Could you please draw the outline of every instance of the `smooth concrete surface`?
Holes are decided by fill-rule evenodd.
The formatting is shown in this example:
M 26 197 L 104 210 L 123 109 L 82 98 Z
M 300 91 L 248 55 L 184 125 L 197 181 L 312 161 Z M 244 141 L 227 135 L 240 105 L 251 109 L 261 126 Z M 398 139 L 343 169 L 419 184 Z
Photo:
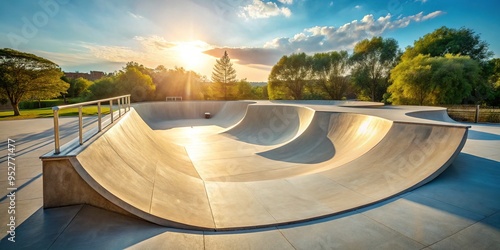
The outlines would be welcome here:
M 164 226 L 192 229 L 235 230 L 289 224 L 333 215 L 370 205 L 427 183 L 448 167 L 465 143 L 467 128 L 453 123 L 445 125 L 431 122 L 410 123 L 403 121 L 406 113 L 400 112 L 399 122 L 376 116 L 384 107 L 370 108 L 357 105 L 358 110 L 371 111 L 371 115 L 357 114 L 336 105 L 323 105 L 321 112 L 300 102 L 283 104 L 261 101 L 257 102 L 164 102 L 139 104 L 100 137 L 70 155 L 71 160 L 59 160 L 72 164 L 78 175 L 98 193 L 111 204 L 92 201 L 95 191 L 88 195 L 67 187 L 59 194 L 55 192 L 44 192 L 45 199 L 50 201 L 51 207 L 78 204 L 90 204 L 105 208 L 117 206 L 138 217 Z M 53 179 L 52 191 L 75 182 L 61 179 L 56 170 L 44 172 L 45 180 Z M 191 122 L 204 114 L 205 109 L 215 114 L 210 124 L 193 126 Z M 49 164 L 54 165 L 52 155 L 44 156 L 44 169 L 50 170 Z M 152 130 L 160 122 L 164 127 L 172 120 L 177 127 Z M 226 128 L 219 125 L 229 121 L 236 123 Z M 67 196 L 76 196 L 75 201 L 68 202 Z M 192 137 L 194 127 L 201 132 Z M 430 115 L 435 114 L 423 108 Z M 335 111 L 325 111 L 335 107 Z
M 40 187 L 43 183 L 35 183 L 42 178 L 27 178 L 26 183 L 18 192 L 18 223 L 16 243 L 11 243 L 7 239 L 4 227 L 0 249 L 122 249 L 126 248 L 137 249 L 321 249 L 329 248 L 347 249 L 390 249 L 399 248 L 460 249 L 497 249 L 500 244 L 500 154 L 500 125 L 480 125 L 472 124 L 466 145 L 451 166 L 433 181 L 413 191 L 399 195 L 387 201 L 345 214 L 293 225 L 227 232 L 206 232 L 179 230 L 162 227 L 137 219 L 85 205 L 80 205 L 49 209 L 41 209 L 42 203 Z M 21 143 L 27 144 L 31 136 L 45 142 L 50 141 L 52 135 L 43 135 L 42 131 L 50 131 L 51 124 L 34 123 L 30 121 L 17 121 L 16 128 L 29 128 L 35 133 L 6 131 L 12 124 L 0 122 L 1 139 L 5 142 L 8 137 L 22 138 Z M 28 150 L 16 160 L 31 158 L 36 159 L 40 153 Z M 6 201 L 4 198 L 0 203 L 2 226 L 6 218 Z M 40 163 L 33 162 L 31 166 L 28 162 L 19 169 L 36 168 L 41 169 Z M 46 145 L 38 148 L 46 152 L 52 149 L 52 145 Z M 6 165 L 3 159 L 1 171 L 4 177 Z M 28 176 L 39 176 L 41 172 L 32 171 Z M 324 185 L 316 184 L 318 189 Z M 30 136 L 22 137 L 26 133 Z

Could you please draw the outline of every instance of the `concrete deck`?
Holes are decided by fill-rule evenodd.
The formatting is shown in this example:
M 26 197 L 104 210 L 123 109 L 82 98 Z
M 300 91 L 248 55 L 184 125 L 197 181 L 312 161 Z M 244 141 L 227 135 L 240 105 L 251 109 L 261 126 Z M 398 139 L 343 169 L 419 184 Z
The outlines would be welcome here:
M 463 151 L 458 156 L 453 165 L 434 181 L 413 191 L 397 196 L 389 201 L 345 214 L 288 226 L 276 226 L 255 230 L 246 230 L 222 233 L 218 232 L 199 232 L 167 229 L 136 219 L 84 205 L 42 210 L 40 200 L 37 207 L 35 200 L 41 198 L 41 191 L 33 184 L 40 179 L 27 177 L 25 186 L 19 191 L 18 210 L 26 215 L 18 218 L 30 218 L 17 229 L 18 243 L 12 245 L 4 238 L 1 246 L 13 247 L 62 248 L 124 248 L 128 247 L 145 248 L 163 248 L 167 247 L 196 249 L 209 248 L 289 248 L 304 249 L 325 247 L 330 248 L 404 248 L 422 248 L 426 246 L 433 248 L 449 248 L 464 247 L 485 248 L 498 246 L 500 217 L 498 212 L 500 208 L 499 157 L 500 128 L 496 126 L 482 126 L 475 126 L 470 130 L 469 139 Z M 47 145 L 44 150 L 50 150 L 52 145 Z M 9 134 L 2 134 L 2 138 L 12 136 Z M 120 228 L 119 232 L 114 232 L 113 228 Z M 4 198 L 2 205 L 7 211 Z M 2 133 L 6 127 L 2 122 Z M 16 128 L 23 128 L 16 124 Z

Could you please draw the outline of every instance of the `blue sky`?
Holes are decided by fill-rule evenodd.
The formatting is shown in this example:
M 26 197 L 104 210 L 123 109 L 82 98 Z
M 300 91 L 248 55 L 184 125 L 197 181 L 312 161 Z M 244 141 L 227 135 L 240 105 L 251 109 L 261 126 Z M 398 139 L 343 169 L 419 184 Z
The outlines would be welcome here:
M 343 49 L 350 51 L 358 41 L 375 36 L 396 38 L 402 50 L 424 35 L 442 26 L 453 28 L 465 27 L 473 29 L 489 44 L 496 57 L 500 56 L 499 1 L 429 0 L 352 1 L 344 0 L 313 1 L 303 0 L 221 0 L 217 1 L 197 0 L 107 0 L 3 0 L 0 4 L 0 47 L 12 48 L 36 54 L 54 61 L 66 71 L 81 71 L 99 70 L 110 72 L 121 69 L 127 61 L 135 61 L 153 68 L 161 64 L 170 69 L 177 66 L 193 70 L 209 77 L 216 59 L 227 50 L 235 65 L 239 78 L 246 78 L 251 81 L 265 81 L 271 68 L 282 55 L 298 52 L 312 53 Z

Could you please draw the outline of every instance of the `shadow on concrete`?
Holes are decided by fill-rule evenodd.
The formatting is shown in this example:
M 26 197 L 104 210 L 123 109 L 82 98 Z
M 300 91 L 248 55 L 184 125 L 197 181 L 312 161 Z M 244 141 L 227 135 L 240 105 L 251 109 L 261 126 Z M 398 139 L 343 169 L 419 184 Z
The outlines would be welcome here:
M 39 178 L 42 177 L 42 173 L 39 174 L 34 177 L 30 179 L 26 182 L 18 187 L 17 186 L 16 192 L 18 192 L 20 191 L 27 186 Z M 0 202 L 1 202 L 7 199 L 8 196 L 6 195 L 0 198 Z
M 114 213 L 101 209 L 87 205 L 75 205 L 75 206 L 47 209 L 41 208 L 30 217 L 15 230 L 15 243 L 8 240 L 10 235 L 5 236 L 0 242 L 0 249 L 114 249 L 124 249 L 133 245 L 161 234 L 175 231 L 176 230 L 155 225 L 145 221 Z M 192 233 L 202 235 L 202 232 L 194 232 Z M 183 233 L 189 233 L 184 230 Z
M 336 151 L 334 146 L 330 140 L 324 139 L 325 140 L 320 140 L 318 144 L 313 147 L 309 148 L 300 147 L 301 140 L 293 141 L 285 146 L 261 153 L 256 153 L 259 155 L 272 160 L 292 163 L 311 164 L 316 164 L 321 163 L 327 161 L 331 159 L 335 156 Z
M 471 129 L 469 129 L 468 135 L 468 139 L 477 140 L 500 140 L 500 135 L 484 132 L 478 131 Z
M 48 145 L 54 144 L 54 132 L 53 128 L 51 128 L 38 133 L 28 133 L 15 135 L 12 139 L 16 140 L 15 147 L 16 145 L 16 157 L 21 156 L 30 152 L 44 147 Z M 78 137 L 78 119 L 75 118 L 73 121 L 67 122 L 59 125 L 60 137 L 61 145 L 63 145 L 65 139 L 70 140 Z M 88 129 L 93 127 L 97 127 L 97 117 L 84 117 L 83 122 L 83 126 L 84 130 L 88 130 Z M 2 141 L 0 144 L 0 148 L 7 148 L 7 141 Z M 0 156 L 0 163 L 7 161 L 7 155 L 2 155 L 4 156 Z M 102 117 L 105 122 L 109 115 Z M 19 150 L 20 146 L 24 145 L 27 147 Z M 29 145 L 30 142 L 33 145 Z M 71 118 L 65 118 L 68 119 L 73 119 Z M 103 122 L 103 126 L 105 123 Z

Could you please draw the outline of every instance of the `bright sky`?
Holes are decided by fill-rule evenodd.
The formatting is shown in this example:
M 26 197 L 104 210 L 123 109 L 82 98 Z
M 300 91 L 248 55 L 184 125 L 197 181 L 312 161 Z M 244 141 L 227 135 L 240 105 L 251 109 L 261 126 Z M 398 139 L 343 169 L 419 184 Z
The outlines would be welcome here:
M 500 22 L 500 2 L 496 0 L 473 1 L 467 0 L 396 0 L 382 1 L 328 0 L 322 1 L 300 0 L 94 0 L 4 0 L 0 2 L 0 47 L 12 48 L 36 54 L 49 59 L 60 65 L 64 71 L 74 71 L 87 72 L 91 70 L 110 72 L 121 69 L 127 61 L 135 61 L 153 69 L 160 64 L 170 69 L 176 66 L 193 70 L 210 78 L 215 60 L 221 57 L 225 49 L 234 63 L 239 78 L 246 78 L 250 81 L 266 81 L 271 68 L 282 55 L 298 52 L 312 53 L 344 49 L 350 51 L 358 41 L 375 36 L 391 37 L 397 40 L 401 48 L 412 45 L 414 40 L 442 26 L 453 28 L 465 27 L 473 29 L 489 44 L 496 57 L 500 56 L 500 34 L 498 26 Z

